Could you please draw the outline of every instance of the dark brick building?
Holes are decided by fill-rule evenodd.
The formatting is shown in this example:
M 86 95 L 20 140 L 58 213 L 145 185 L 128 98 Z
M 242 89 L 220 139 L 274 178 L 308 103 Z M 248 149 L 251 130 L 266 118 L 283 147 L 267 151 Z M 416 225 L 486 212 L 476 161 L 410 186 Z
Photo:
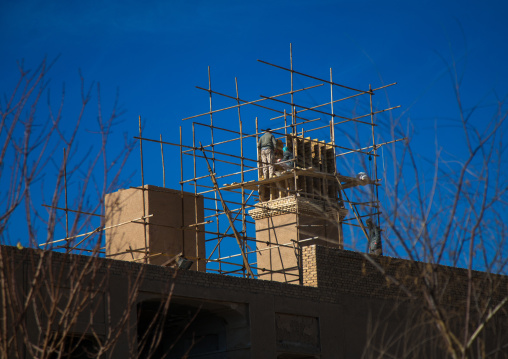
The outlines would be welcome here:
M 1 246 L 1 261 L 4 284 L 2 302 L 8 336 L 13 338 L 10 354 L 18 353 L 27 358 L 59 341 L 73 353 L 69 357 L 82 358 L 102 353 L 103 357 L 122 358 L 181 358 L 279 358 L 447 357 L 446 342 L 439 333 L 438 323 L 432 321 L 425 295 L 419 288 L 426 270 L 435 271 L 442 284 L 439 305 L 444 320 L 460 327 L 464 322 L 464 312 L 467 289 L 467 270 L 438 266 L 436 270 L 425 264 L 386 257 L 372 257 L 339 249 L 312 245 L 303 248 L 303 286 L 255 279 L 251 279 L 116 260 Z M 488 321 L 470 349 L 480 347 L 492 357 L 507 358 L 508 328 L 506 310 L 504 306 Z M 508 278 L 474 271 L 474 306 L 482 306 L 491 311 L 508 297 Z

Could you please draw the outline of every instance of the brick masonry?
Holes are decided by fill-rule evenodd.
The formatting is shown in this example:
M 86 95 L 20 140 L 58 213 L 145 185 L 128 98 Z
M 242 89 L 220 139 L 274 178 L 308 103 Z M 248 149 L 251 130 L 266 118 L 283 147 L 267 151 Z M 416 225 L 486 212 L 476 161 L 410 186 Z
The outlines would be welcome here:
M 361 253 L 320 246 L 313 245 L 302 248 L 303 270 L 303 285 L 319 288 L 321 299 L 332 301 L 340 293 L 348 293 L 356 296 L 386 299 L 397 299 L 404 300 L 409 298 L 407 292 L 401 290 L 401 285 L 416 297 L 421 297 L 425 280 L 430 281 L 438 299 L 444 304 L 462 307 L 465 303 L 468 287 L 468 273 L 466 269 L 456 268 L 440 265 L 433 266 L 429 264 L 384 256 L 371 256 Z M 481 298 L 491 298 L 495 304 L 508 296 L 508 276 L 476 271 L 472 271 L 472 286 L 474 295 Z M 378 267 L 373 266 L 372 262 L 376 263 Z
M 136 343 L 136 303 L 173 296 L 180 304 L 189 301 L 209 301 L 233 308 L 238 304 L 247 308 L 248 335 L 242 355 L 233 358 L 272 358 L 289 353 L 301 353 L 301 357 L 338 358 L 355 358 L 364 355 L 364 347 L 373 340 L 367 335 L 373 318 L 384 325 L 376 340 L 384 340 L 385 329 L 397 336 L 405 333 L 399 330 L 412 322 L 423 306 L 412 306 L 398 286 L 389 281 L 369 262 L 369 258 L 390 276 L 407 287 L 418 299 L 422 297 L 418 289 L 422 279 L 430 273 L 437 278 L 443 289 L 439 299 L 454 307 L 463 307 L 467 286 L 467 270 L 442 266 L 432 267 L 425 264 L 387 257 L 367 257 L 364 254 L 316 245 L 303 248 L 303 285 L 291 284 L 193 271 L 183 271 L 155 265 L 30 249 L 19 250 L 15 247 L 0 246 L 0 269 L 9 282 L 20 291 L 28 291 L 38 267 L 42 269 L 43 286 L 40 290 L 75 286 L 81 283 L 79 290 L 95 290 L 101 292 L 101 298 L 109 298 L 113 305 L 100 316 L 94 302 L 92 315 L 83 309 L 84 319 L 92 320 L 76 324 L 76 332 L 90 330 L 90 324 L 98 335 L 107 335 L 108 330 L 115 330 L 115 323 L 125 315 L 124 309 L 131 308 L 129 325 L 123 327 L 122 336 L 114 349 L 113 358 L 129 357 L 129 343 Z M 473 271 L 473 287 L 477 298 L 491 299 L 490 308 L 508 294 L 508 277 Z M 491 331 L 485 335 L 486 345 L 492 347 L 506 338 L 506 310 L 492 324 Z M 416 325 L 415 337 L 407 339 L 420 343 L 422 334 Z M 34 329 L 34 314 L 27 315 L 27 327 Z M 404 355 L 394 346 L 393 357 L 416 357 Z M 142 281 L 137 288 L 131 287 L 139 273 Z M 139 293 L 131 303 L 132 288 Z M 84 281 L 76 282 L 82 272 L 86 274 Z M 452 311 L 462 318 L 463 310 Z M 108 325 L 104 318 L 111 318 L 113 323 Z M 45 261 L 41 267 L 37 266 L 42 257 Z M 419 357 L 441 357 L 431 354 Z M 14 312 L 17 308 L 13 306 L 9 312 Z M 41 333 L 33 332 L 34 338 Z M 103 300 L 103 307 L 109 302 Z M 303 335 L 299 328 L 305 328 Z
M 124 277 L 144 271 L 144 281 L 164 283 L 181 283 L 207 288 L 244 291 L 290 297 L 332 303 L 339 303 L 342 294 L 348 294 L 360 297 L 404 300 L 408 298 L 398 285 L 391 281 L 369 262 L 365 254 L 310 244 L 302 249 L 303 279 L 303 286 L 269 281 L 192 271 L 177 271 L 171 268 L 154 265 L 100 258 L 96 259 L 97 272 L 110 275 Z M 420 294 L 421 281 L 425 275 L 433 271 L 432 267 L 427 264 L 389 257 L 370 256 L 389 276 L 403 285 L 416 295 Z M 466 296 L 468 270 L 443 266 L 438 266 L 434 271 L 443 287 L 440 298 L 447 303 L 454 305 L 461 304 Z M 475 292 L 494 299 L 494 302 L 508 296 L 508 276 L 473 271 L 473 287 Z M 42 250 L 24 249 L 20 250 L 15 247 L 0 246 L 4 257 L 15 271 L 20 264 L 36 263 Z M 83 267 L 90 261 L 90 256 L 72 255 L 55 252 L 45 252 L 44 256 L 56 267 L 64 266 Z
M 262 202 L 256 206 L 259 207 L 249 211 L 249 215 L 256 220 L 274 216 L 292 213 L 298 213 L 304 215 L 308 215 L 321 217 L 325 216 L 336 221 L 338 215 L 345 217 L 349 211 L 343 208 L 338 209 L 332 206 L 328 202 L 320 200 L 294 196 L 286 196 L 288 197 L 279 198 L 274 200 Z
M 144 284 L 169 284 L 173 283 L 197 286 L 205 288 L 246 291 L 254 293 L 272 294 L 312 300 L 319 298 L 318 289 L 304 286 L 237 277 L 212 273 L 199 272 L 190 270 L 185 271 L 156 265 L 137 263 L 112 259 L 98 258 L 93 259 L 89 256 L 64 254 L 59 252 L 25 249 L 20 250 L 15 247 L 7 246 L 0 246 L 3 258 L 9 261 L 3 265 L 12 265 L 12 271 L 23 270 L 19 267 L 24 264 L 28 271 L 33 270 L 42 254 L 53 268 L 78 268 L 84 267 L 90 260 L 94 260 L 94 268 L 99 273 L 110 275 L 110 281 L 115 281 L 115 275 L 124 278 L 133 277 L 143 270 Z

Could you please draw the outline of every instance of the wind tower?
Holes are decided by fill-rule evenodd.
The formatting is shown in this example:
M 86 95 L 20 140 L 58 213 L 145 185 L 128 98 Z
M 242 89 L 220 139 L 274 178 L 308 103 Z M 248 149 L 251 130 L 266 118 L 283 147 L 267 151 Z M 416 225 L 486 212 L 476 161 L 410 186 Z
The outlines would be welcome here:
M 248 212 L 255 221 L 256 237 L 258 246 L 257 263 L 259 279 L 298 283 L 301 273 L 300 257 L 301 247 L 315 244 L 341 248 L 343 241 L 343 237 L 341 221 L 349 211 L 342 204 L 336 172 L 334 145 L 304 136 L 284 135 L 288 150 L 294 152 L 294 167 L 289 170 L 275 163 L 274 178 L 263 179 L 261 167 L 259 171 L 259 202 L 256 208 Z M 279 138 L 276 153 L 281 153 L 282 142 Z

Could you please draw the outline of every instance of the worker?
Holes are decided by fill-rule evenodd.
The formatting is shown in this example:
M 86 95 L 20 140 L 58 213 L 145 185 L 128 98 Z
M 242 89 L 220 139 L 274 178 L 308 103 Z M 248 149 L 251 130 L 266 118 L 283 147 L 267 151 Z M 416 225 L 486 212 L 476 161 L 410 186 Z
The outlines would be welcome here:
M 381 237 L 381 231 L 380 227 L 374 224 L 371 218 L 369 218 L 366 222 L 369 233 L 368 232 L 369 240 L 369 254 L 383 255 Z
M 283 156 L 281 160 L 278 161 L 280 162 L 284 162 L 279 165 L 283 166 L 286 170 L 289 170 L 293 168 L 294 166 L 294 161 L 289 161 L 292 160 L 293 158 L 293 153 L 286 147 L 288 146 L 284 146 L 283 149 Z M 289 162 L 286 162 L 284 161 L 288 161 Z
M 271 132 L 271 128 L 267 128 L 264 133 L 259 140 L 258 144 L 258 148 L 260 152 L 261 163 L 263 167 L 263 175 L 264 179 L 273 177 L 274 168 L 273 167 L 273 163 L 274 151 L 276 147 L 276 140 L 274 136 Z

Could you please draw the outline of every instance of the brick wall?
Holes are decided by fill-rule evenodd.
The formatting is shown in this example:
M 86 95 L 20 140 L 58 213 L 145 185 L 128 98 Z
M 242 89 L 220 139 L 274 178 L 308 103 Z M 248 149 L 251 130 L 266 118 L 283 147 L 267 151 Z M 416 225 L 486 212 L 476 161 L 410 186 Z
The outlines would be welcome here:
M 409 299 L 408 292 L 417 297 L 422 298 L 422 288 L 429 288 L 424 281 L 430 282 L 436 298 L 447 305 L 460 306 L 465 305 L 468 287 L 468 270 L 438 265 L 434 266 L 430 264 L 383 256 L 371 256 L 361 253 L 320 246 L 313 245 L 302 248 L 303 270 L 303 285 L 313 287 L 318 287 L 322 297 L 334 302 L 334 296 L 340 293 L 347 293 L 357 296 L 387 299 Z M 472 271 L 472 289 L 475 297 L 489 299 L 495 304 L 508 296 L 508 277 L 484 272 Z M 407 291 L 401 290 L 402 285 Z M 371 261 L 375 262 L 376 268 Z
M 306 246 L 302 248 L 302 258 L 303 280 L 303 286 L 318 287 L 318 282 L 316 262 L 316 251 L 317 245 L 312 245 L 310 246 Z
M 340 358 L 360 357 L 365 354 L 364 348 L 384 342 L 386 332 L 399 338 L 393 343 L 404 343 L 403 348 L 417 348 L 407 345 L 414 340 L 419 346 L 422 337 L 428 338 L 433 336 L 437 339 L 421 350 L 434 349 L 440 354 L 439 340 L 433 324 L 422 329 L 421 325 L 413 325 L 426 307 L 415 301 L 406 301 L 407 295 L 391 282 L 368 261 L 365 254 L 314 245 L 302 248 L 304 286 L 193 271 L 185 271 L 154 265 L 77 255 L 68 255 L 56 252 L 0 246 L 0 268 L 9 284 L 19 292 L 20 298 L 30 290 L 33 276 L 41 267 L 41 289 L 31 298 L 38 304 L 25 313 L 21 307 L 9 304 L 10 320 L 14 323 L 20 317 L 25 318 L 35 344 L 41 334 L 35 323 L 35 310 L 39 310 L 47 292 L 57 288 L 72 288 L 73 281 L 83 272 L 86 276 L 78 290 L 97 291 L 96 303 L 80 310 L 86 320 L 71 327 L 74 333 L 88 332 L 92 326 L 95 333 L 105 337 L 111 329 L 123 336 L 114 349 L 114 357 L 128 357 L 136 340 L 137 303 L 162 299 L 174 294 L 175 300 L 201 300 L 213 303 L 240 303 L 249 309 L 252 357 L 277 357 L 281 339 L 317 346 L 318 342 L 302 340 L 299 325 L 307 328 L 314 326 L 318 332 L 322 358 Z M 395 280 L 404 284 L 418 299 L 422 297 L 418 289 L 424 275 L 431 273 L 438 278 L 444 289 L 438 299 L 462 308 L 467 288 L 467 270 L 440 266 L 433 269 L 429 265 L 393 258 L 372 256 L 373 260 Z M 508 278 L 474 271 L 473 282 L 476 298 L 483 304 L 491 298 L 489 305 L 477 306 L 478 302 L 473 303 L 472 313 L 480 308 L 488 310 L 508 294 Z M 504 308 L 489 325 L 480 344 L 494 349 L 498 343 L 506 343 L 506 311 Z M 463 327 L 464 310 L 452 310 L 447 313 L 447 319 L 452 321 L 451 327 Z M 400 348 L 393 346 L 393 357 L 439 357 L 435 355 L 396 354 Z M 129 322 L 121 326 L 117 324 L 130 312 Z M 139 273 L 143 281 L 137 288 L 133 285 Z M 293 331 L 283 332 L 281 327 L 297 328 Z M 371 327 L 373 321 L 382 324 L 378 329 Z M 42 257 L 45 261 L 42 267 L 37 265 Z M 101 304 L 103 316 L 98 315 Z
M 417 296 L 421 295 L 422 280 L 431 274 L 437 279 L 436 291 L 440 291 L 436 297 L 450 304 L 459 305 L 464 301 L 467 291 L 467 270 L 443 266 L 432 267 L 427 264 L 389 257 L 370 256 L 385 271 L 384 275 L 368 261 L 366 254 L 315 245 L 302 248 L 303 280 L 304 286 L 261 280 L 192 271 L 176 271 L 171 268 L 110 259 L 98 258 L 94 266 L 98 266 L 97 271 L 112 276 L 123 276 L 134 275 L 143 270 L 143 282 L 170 283 L 174 281 L 195 286 L 244 291 L 335 303 L 339 302 L 339 294 L 349 294 L 362 297 L 389 299 L 407 299 L 408 297 L 394 281 L 403 285 L 412 293 Z M 481 272 L 473 271 L 473 291 L 481 297 L 493 299 L 494 303 L 508 296 L 508 276 L 504 276 Z M 30 249 L 19 250 L 15 247 L 1 246 L 5 269 L 9 267 L 14 271 L 19 271 L 22 264 L 28 269 L 35 268 L 41 251 Z M 44 256 L 50 261 L 55 268 L 74 267 L 83 267 L 91 258 L 87 256 L 71 255 L 55 252 L 45 252 Z M 394 280 L 387 280 L 388 275 Z
M 218 274 L 193 271 L 177 271 L 173 268 L 102 258 L 95 258 L 93 266 L 95 271 L 109 276 L 110 283 L 114 283 L 116 276 L 132 278 L 142 270 L 143 285 L 151 284 L 155 285 L 162 284 L 166 287 L 172 283 L 198 286 L 205 289 L 210 288 L 278 295 L 304 299 L 315 300 L 319 298 L 319 292 L 317 288 L 305 287 L 295 284 L 290 284 L 253 279 L 249 279 Z M 92 258 L 88 256 L 63 254 L 58 252 L 27 249 L 20 250 L 15 247 L 7 246 L 0 246 L 1 253 L 5 270 L 20 274 L 24 271 L 31 272 L 35 271 L 42 253 L 48 264 L 65 273 L 71 273 L 70 268 L 83 268 Z

